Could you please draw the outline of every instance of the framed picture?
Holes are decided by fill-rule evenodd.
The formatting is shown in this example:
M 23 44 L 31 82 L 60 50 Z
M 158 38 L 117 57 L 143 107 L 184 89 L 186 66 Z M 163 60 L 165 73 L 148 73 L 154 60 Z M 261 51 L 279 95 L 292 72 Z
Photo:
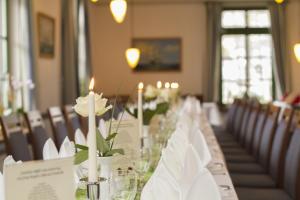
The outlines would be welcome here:
M 40 57 L 49 58 L 53 58 L 54 56 L 55 32 L 55 19 L 51 17 L 41 13 L 38 13 L 37 18 L 38 16 L 38 37 L 39 53 Z
M 141 52 L 140 59 L 138 66 L 133 71 L 179 71 L 181 68 L 181 49 L 182 47 L 180 38 L 168 38 L 154 39 L 148 38 L 134 38 L 132 41 L 132 46 L 140 49 Z

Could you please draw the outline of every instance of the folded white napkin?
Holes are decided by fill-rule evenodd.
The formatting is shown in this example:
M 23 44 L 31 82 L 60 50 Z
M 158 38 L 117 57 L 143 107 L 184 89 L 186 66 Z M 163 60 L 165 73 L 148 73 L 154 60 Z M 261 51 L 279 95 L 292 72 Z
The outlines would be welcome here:
M 0 171 L 0 200 L 5 200 L 4 191 L 5 191 L 4 188 L 4 179 L 2 174 Z
M 210 161 L 211 161 L 212 157 L 210 152 L 206 141 L 201 130 L 196 126 L 193 127 L 195 128 L 192 128 L 189 134 L 189 140 L 197 152 L 199 157 L 204 166 L 207 166 Z
M 0 171 L 0 200 L 5 200 L 5 196 L 4 192 L 5 194 L 4 182 L 5 166 L 16 164 L 21 164 L 22 162 L 23 161 L 18 161 L 16 162 L 10 154 L 9 156 L 8 156 L 5 158 L 3 163 L 4 167 L 4 171 L 3 175 Z
M 71 157 L 75 155 L 75 146 L 74 142 L 70 141 L 68 137 L 66 137 L 63 142 L 60 148 L 59 155 L 60 159 L 61 158 Z
M 86 139 L 84 135 L 80 129 L 77 129 L 75 132 L 75 142 L 76 144 L 85 145 L 86 147 L 87 143 Z
M 221 114 L 216 103 L 210 102 L 208 103 L 203 103 L 203 108 L 209 121 L 212 125 L 219 126 L 221 126 L 223 123 L 222 119 Z
M 202 174 L 208 172 L 204 167 L 199 157 L 197 152 L 190 143 L 186 151 L 184 163 L 179 164 L 183 166 L 180 170 L 180 174 L 178 171 L 178 158 L 176 154 L 169 153 L 172 151 L 163 151 L 162 157 L 154 173 L 143 189 L 141 197 L 142 200 L 158 200 L 162 199 L 183 200 L 191 200 L 188 198 L 195 197 L 190 195 L 191 190 L 193 193 L 198 195 L 198 199 L 203 196 L 197 192 L 194 186 L 196 184 L 202 184 L 198 178 Z M 209 200 L 219 200 L 216 198 L 204 198 L 202 199 Z M 177 160 L 177 162 L 172 161 L 172 159 Z M 215 186 L 212 182 L 210 185 Z M 173 176 L 175 172 L 177 175 Z M 202 189 L 205 190 L 205 187 Z
M 43 158 L 44 160 L 55 159 L 59 158 L 59 154 L 57 149 L 52 139 L 50 138 L 49 138 L 44 145 L 43 150 Z
M 59 153 L 54 143 L 51 138 L 48 139 L 45 144 L 43 148 L 43 159 L 45 160 L 61 158 L 67 157 L 71 157 L 75 155 L 75 146 L 74 142 L 71 142 L 68 137 L 66 137 L 63 142 L 60 148 L 60 149 Z
M 142 192 L 141 195 L 141 200 L 163 200 L 161 199 L 170 200 L 179 200 L 180 198 L 180 191 L 176 181 L 169 171 L 165 166 L 161 159 L 158 165 L 150 179 L 144 187 Z
M 215 181 L 211 174 L 207 169 L 203 169 L 203 171 L 197 175 L 197 176 L 194 182 L 188 191 L 186 191 L 184 198 L 184 199 L 189 200 L 197 200 L 201 199 L 206 200 L 221 200 L 221 197 L 220 192 L 218 186 Z
M 15 161 L 13 157 L 10 155 L 9 155 L 4 159 L 3 164 L 5 166 L 15 164 L 19 164 L 23 162 L 21 161 Z

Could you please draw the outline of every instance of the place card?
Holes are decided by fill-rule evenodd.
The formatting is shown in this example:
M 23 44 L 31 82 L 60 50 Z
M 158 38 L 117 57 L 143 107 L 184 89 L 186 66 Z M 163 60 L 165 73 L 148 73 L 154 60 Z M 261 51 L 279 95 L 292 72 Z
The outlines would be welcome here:
M 120 122 L 115 120 L 112 124 L 112 131 L 115 132 L 118 128 L 118 134 L 115 139 L 114 144 L 114 148 L 123 148 L 125 152 L 125 155 L 130 156 L 133 158 L 137 158 L 139 155 L 141 144 L 140 135 L 139 137 L 138 120 L 136 119 L 133 119 L 129 120 L 123 120 Z
M 37 161 L 27 162 L 20 164 L 16 164 L 5 166 L 4 170 L 5 176 L 4 175 L 5 194 L 6 200 L 75 200 L 75 186 L 73 164 L 73 158 L 65 158 L 67 159 L 62 159 L 42 161 Z

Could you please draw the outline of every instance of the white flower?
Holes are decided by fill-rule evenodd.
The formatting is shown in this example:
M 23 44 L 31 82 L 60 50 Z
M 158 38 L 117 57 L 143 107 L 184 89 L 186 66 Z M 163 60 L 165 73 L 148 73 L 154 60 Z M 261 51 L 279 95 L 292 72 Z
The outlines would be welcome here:
M 151 85 L 147 85 L 144 95 L 146 98 L 151 99 L 157 97 L 158 93 L 159 95 L 159 90 L 155 87 Z
M 100 119 L 99 123 L 99 127 L 98 128 L 100 132 L 104 139 L 106 139 L 107 138 L 109 133 L 108 132 L 107 130 L 105 121 L 102 119 Z
M 168 89 L 164 89 L 166 88 L 162 89 L 160 93 L 160 97 L 163 101 L 168 102 L 169 102 L 170 98 L 170 90 Z
M 76 112 L 80 115 L 84 117 L 88 117 L 89 113 L 89 95 L 88 95 L 84 97 L 78 97 L 76 100 L 76 105 L 73 107 Z M 106 107 L 107 101 L 107 99 L 106 98 L 102 98 L 102 92 L 100 95 L 96 93 L 95 94 L 95 114 L 98 116 L 100 116 L 107 112 L 108 110 L 112 108 L 112 106 L 110 105 Z
M 157 103 L 154 101 L 152 101 L 148 103 L 144 103 L 143 107 L 143 111 L 144 110 L 148 109 L 153 111 L 156 110 L 157 106 Z

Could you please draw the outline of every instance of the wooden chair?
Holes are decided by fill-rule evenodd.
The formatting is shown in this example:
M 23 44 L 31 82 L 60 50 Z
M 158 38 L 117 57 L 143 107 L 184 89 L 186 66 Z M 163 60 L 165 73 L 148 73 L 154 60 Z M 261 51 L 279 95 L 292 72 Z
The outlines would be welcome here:
M 66 123 L 60 107 L 50 107 L 48 110 L 48 114 L 53 132 L 53 134 L 56 146 L 59 149 L 64 140 L 68 135 L 69 138 L 69 135 Z
M 6 152 L 11 155 L 17 161 L 21 160 L 22 161 L 27 161 L 32 160 L 32 157 L 29 148 L 29 144 L 24 130 L 23 117 L 22 115 L 14 114 L 10 114 L 12 115 L 0 117 L 0 121 L 3 132 L 3 135 L 6 147 Z
M 35 110 L 36 111 L 32 111 L 25 113 L 25 117 L 27 124 L 29 128 L 29 132 L 32 143 L 33 151 L 35 160 L 42 160 L 43 158 L 43 148 L 45 143 L 49 137 L 49 136 L 47 133 L 43 119 L 39 111 Z
M 68 128 L 70 135 L 70 139 L 74 141 L 74 136 L 75 132 L 77 129 L 81 129 L 83 131 L 81 123 L 80 118 L 76 113 L 73 108 L 72 105 L 66 105 L 63 107 L 63 111 Z

